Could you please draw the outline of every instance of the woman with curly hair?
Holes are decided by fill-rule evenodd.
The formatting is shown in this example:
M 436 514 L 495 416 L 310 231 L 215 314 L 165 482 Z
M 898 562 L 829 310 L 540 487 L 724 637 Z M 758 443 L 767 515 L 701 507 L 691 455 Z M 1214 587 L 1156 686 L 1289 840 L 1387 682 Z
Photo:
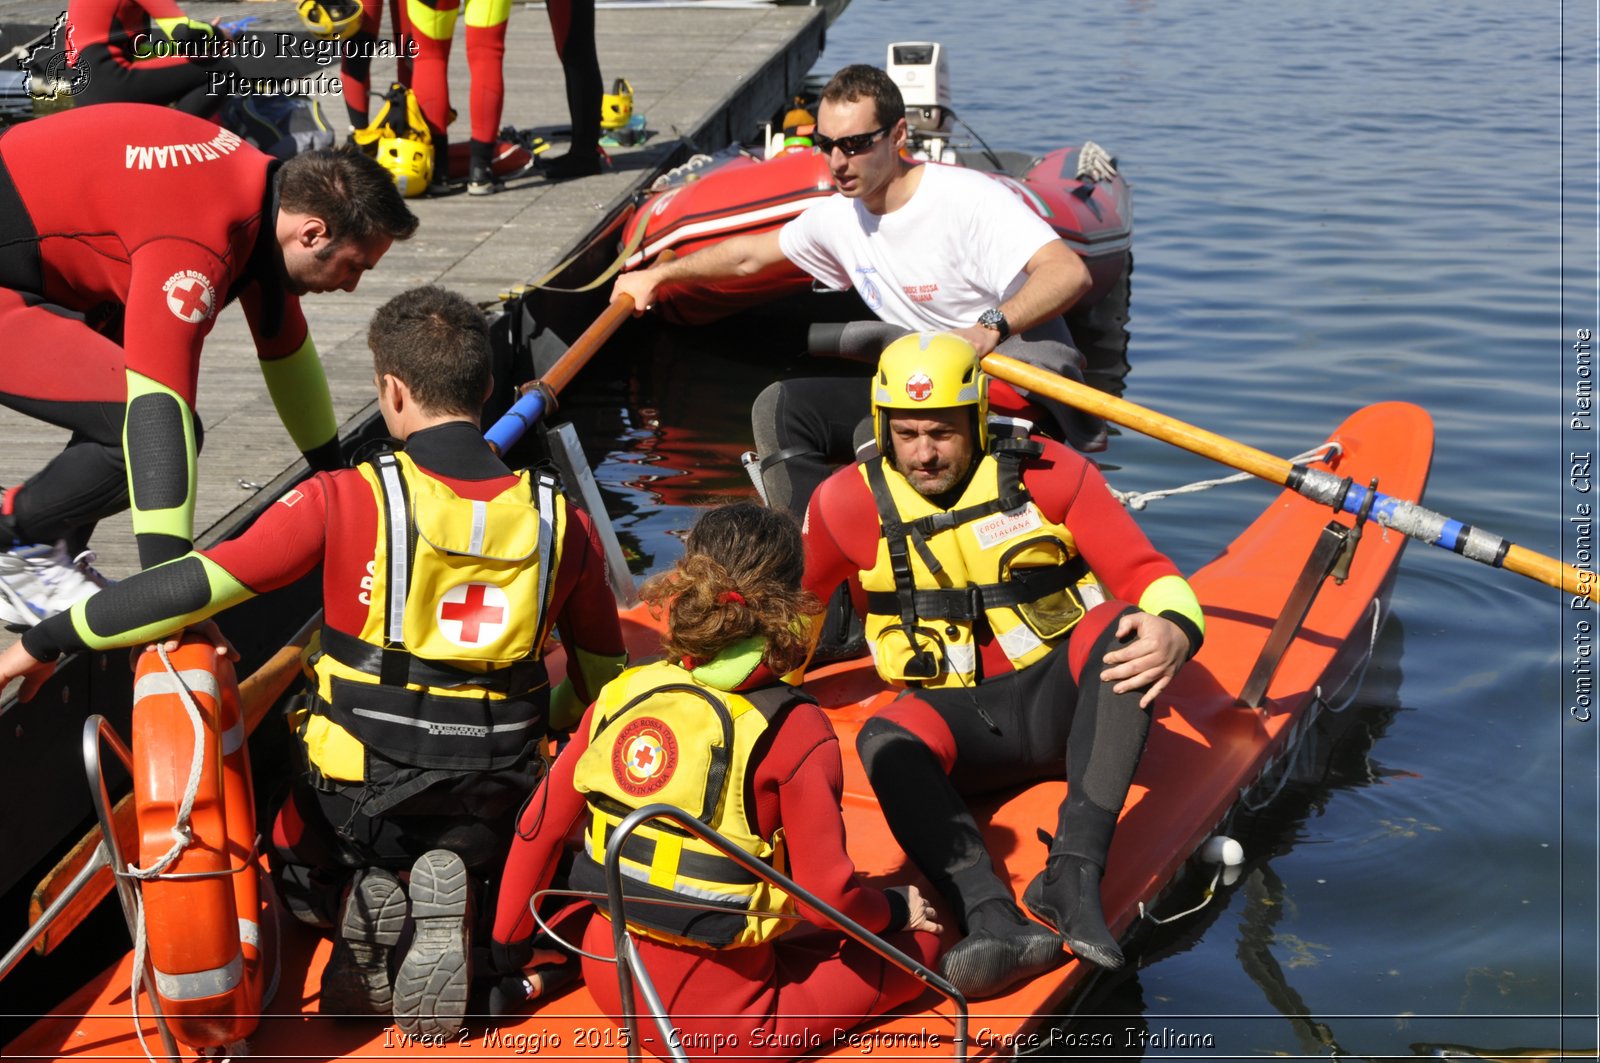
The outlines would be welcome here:
M 705 512 L 688 535 L 687 552 L 673 570 L 645 584 L 644 599 L 667 614 L 666 659 L 631 669 L 605 687 L 522 815 L 500 887 L 493 937 L 498 967 L 517 970 L 531 952 L 534 926 L 528 901 L 553 880 L 567 839 L 581 823 L 583 840 L 570 871 L 573 889 L 604 891 L 602 864 L 610 832 L 635 808 L 658 802 L 680 807 L 926 965 L 935 959 L 939 926 L 932 908 L 915 887 L 881 890 L 862 884 L 847 853 L 841 815 L 842 767 L 836 737 L 816 701 L 778 678 L 804 661 L 808 643 L 806 617 L 820 610 L 801 586 L 803 555 L 800 531 L 791 516 L 742 501 Z M 659 821 L 632 834 L 622 852 L 628 925 L 684 1047 L 721 1044 L 740 1054 L 793 1057 L 834 1041 L 835 1036 L 920 994 L 921 982 L 835 929 L 786 893 L 761 881 L 721 852 Z M 612 1017 L 643 1008 L 633 1001 L 624 1009 L 612 965 L 586 957 L 581 964 L 595 1001 Z M 598 957 L 613 954 L 609 919 L 590 919 L 582 947 Z M 664 1056 L 667 1048 L 647 1029 L 645 1048 Z

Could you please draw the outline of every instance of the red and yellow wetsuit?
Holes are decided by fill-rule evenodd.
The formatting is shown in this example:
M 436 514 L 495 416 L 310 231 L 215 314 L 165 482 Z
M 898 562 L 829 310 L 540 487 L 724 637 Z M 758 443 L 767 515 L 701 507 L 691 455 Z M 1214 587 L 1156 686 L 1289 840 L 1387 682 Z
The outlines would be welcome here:
M 361 469 L 318 474 L 282 496 L 240 537 L 133 576 L 28 631 L 25 646 L 34 656 L 47 660 L 64 651 L 131 645 L 291 583 L 322 565 L 324 629 L 358 639 L 374 608 L 374 553 L 380 530 L 379 502 Z M 380 815 L 360 815 L 362 785 L 299 784 L 279 815 L 273 838 L 286 864 L 292 903 L 328 912 L 337 905 L 338 869 L 365 864 L 405 867 L 428 847 L 429 830 L 473 865 L 499 864 L 512 820 L 531 783 L 529 765 L 519 763 L 504 770 L 463 773 L 459 781 L 443 780 L 410 804 Z M 600 549 L 588 517 L 575 508 L 566 511 L 547 616 L 518 616 L 513 623 L 559 627 L 569 660 L 567 677 L 580 706 L 623 665 L 625 651 Z M 488 449 L 475 425 L 452 421 L 411 435 L 406 451 L 421 472 L 464 499 L 489 502 L 521 483 Z M 552 696 L 548 686 L 534 692 L 543 700 Z
M 1037 438 L 1038 451 L 1020 462 L 1020 481 L 1032 510 L 1011 504 L 940 531 L 929 521 L 920 547 L 907 536 L 906 562 L 916 575 L 917 626 L 942 641 L 946 667 L 920 681 L 862 728 L 857 746 L 896 839 L 964 919 L 986 901 L 1013 899 L 994 872 L 963 796 L 1065 775 L 1070 787 L 1056 830 L 1057 843 L 1101 866 L 1148 732 L 1149 713 L 1138 706 L 1139 691 L 1117 694 L 1099 679 L 1101 657 L 1116 646 L 1117 620 L 1133 609 L 1166 617 L 1188 636 L 1190 655 L 1199 649 L 1205 623 L 1188 584 L 1114 499 L 1098 469 L 1074 449 Z M 883 520 L 865 467 L 852 465 L 832 475 L 813 495 L 806 517 L 806 587 L 824 599 L 845 580 L 860 577 L 864 586 L 882 583 L 890 565 Z M 991 586 L 997 560 L 1054 539 L 1074 580 L 1088 567 L 1108 600 L 1083 599 L 1087 611 L 1062 631 L 1035 637 L 1001 606 L 967 606 L 966 588 Z M 994 494 L 996 457 L 986 456 L 961 484 L 939 499 L 921 499 L 887 460 L 873 459 L 898 497 L 919 510 L 981 512 L 981 503 L 1007 495 L 1004 479 Z M 893 676 L 910 671 L 894 637 L 901 619 L 893 590 L 865 597 L 868 635 L 888 633 L 876 649 L 880 673 Z M 936 579 L 928 572 L 933 554 L 946 563 Z M 963 568 L 977 576 L 971 582 L 953 575 Z M 955 553 L 952 536 L 967 536 Z
M 458 13 L 464 12 L 466 27 L 466 51 L 470 77 L 470 137 L 485 162 L 497 137 L 504 104 L 504 61 L 506 32 L 512 0 L 406 0 L 406 18 L 418 46 L 413 66 L 413 88 L 436 143 L 436 165 L 442 173 L 447 161 L 445 140 L 452 113 L 447 78 L 448 61 Z
M 352 129 L 361 129 L 369 125 L 370 73 L 373 50 L 377 40 L 384 6 L 388 7 L 396 58 L 396 80 L 409 88 L 412 83 L 411 32 L 407 25 L 405 0 L 361 0 L 362 18 L 359 30 L 351 40 L 354 47 L 346 49 L 341 62 L 341 87 Z
M 211 73 L 232 73 L 234 66 L 215 46 L 221 37 L 214 25 L 187 17 L 174 0 L 70 0 L 67 11 L 67 31 L 71 40 L 60 43 L 79 51 L 79 65 L 85 69 L 88 80 L 74 95 L 74 105 L 122 102 L 138 102 L 172 106 L 193 115 L 210 116 L 227 100 L 230 89 L 226 80 L 213 92 Z M 167 46 L 175 44 L 194 54 L 173 54 Z
M 44 470 L 7 494 L 0 526 L 21 542 L 46 542 L 85 534 L 95 521 L 128 507 L 130 491 L 141 561 L 146 567 L 184 554 L 192 541 L 198 424 L 194 416 L 199 357 L 219 312 L 236 297 L 241 303 L 273 402 L 296 444 L 316 469 L 337 464 L 337 426 L 326 381 L 297 298 L 285 288 L 275 226 L 274 160 L 208 121 L 172 110 L 134 104 L 112 104 L 69 111 L 0 132 L 0 334 L 7 338 L 0 360 L 0 404 L 75 431 L 71 443 Z

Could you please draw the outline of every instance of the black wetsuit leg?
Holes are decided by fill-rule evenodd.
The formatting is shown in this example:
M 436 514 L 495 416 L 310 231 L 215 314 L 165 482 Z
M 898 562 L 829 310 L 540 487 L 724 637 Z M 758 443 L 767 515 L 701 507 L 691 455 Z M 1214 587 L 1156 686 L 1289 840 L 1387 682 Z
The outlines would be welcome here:
M 131 67 L 116 59 L 105 45 L 93 45 L 83 50 L 81 61 L 89 73 L 87 81 L 75 100 L 76 104 L 134 102 L 167 105 L 200 117 L 210 117 L 227 101 L 237 69 L 230 60 L 201 58 L 182 62 L 155 60 Z M 213 83 L 212 73 L 217 73 L 222 80 Z
M 569 115 L 572 127 L 569 156 L 575 159 L 597 153 L 600 131 L 600 114 L 604 85 L 596 47 L 595 0 L 549 0 L 547 8 L 557 52 L 563 67 Z
M 854 436 L 859 423 L 870 414 L 870 383 L 862 377 L 798 378 L 772 384 L 758 396 L 752 408 L 753 438 L 762 461 L 762 477 L 769 506 L 803 516 L 810 497 L 835 467 L 855 461 Z

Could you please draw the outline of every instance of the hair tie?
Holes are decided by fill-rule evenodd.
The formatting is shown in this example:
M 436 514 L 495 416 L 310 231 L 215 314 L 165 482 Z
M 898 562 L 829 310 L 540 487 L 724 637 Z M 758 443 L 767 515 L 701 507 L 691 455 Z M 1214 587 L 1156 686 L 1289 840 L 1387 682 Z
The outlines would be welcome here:
M 718 599 L 719 603 L 725 604 L 730 603 L 736 603 L 740 605 L 747 605 L 746 599 L 737 590 L 730 590 L 721 593 Z

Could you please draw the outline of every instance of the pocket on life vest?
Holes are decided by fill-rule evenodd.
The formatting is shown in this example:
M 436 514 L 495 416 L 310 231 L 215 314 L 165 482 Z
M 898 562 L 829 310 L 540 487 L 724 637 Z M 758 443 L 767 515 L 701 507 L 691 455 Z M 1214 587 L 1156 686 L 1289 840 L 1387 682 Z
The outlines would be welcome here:
M 1065 546 L 1055 537 L 1040 537 L 1013 546 L 1002 555 L 999 566 L 1001 581 L 1024 591 L 1023 598 L 1014 607 L 1020 618 L 1039 638 L 1048 640 L 1063 637 L 1087 612 L 1075 585 L 1081 564 L 1073 565 L 1077 555 L 1069 555 Z M 1030 585 L 1038 588 L 1038 594 L 1026 593 Z
M 937 631 L 929 627 L 917 626 L 909 633 L 904 625 L 894 625 L 885 628 L 878 634 L 873 647 L 873 657 L 881 677 L 891 682 L 911 683 L 932 680 L 944 673 L 948 667 L 948 654 L 944 639 Z

